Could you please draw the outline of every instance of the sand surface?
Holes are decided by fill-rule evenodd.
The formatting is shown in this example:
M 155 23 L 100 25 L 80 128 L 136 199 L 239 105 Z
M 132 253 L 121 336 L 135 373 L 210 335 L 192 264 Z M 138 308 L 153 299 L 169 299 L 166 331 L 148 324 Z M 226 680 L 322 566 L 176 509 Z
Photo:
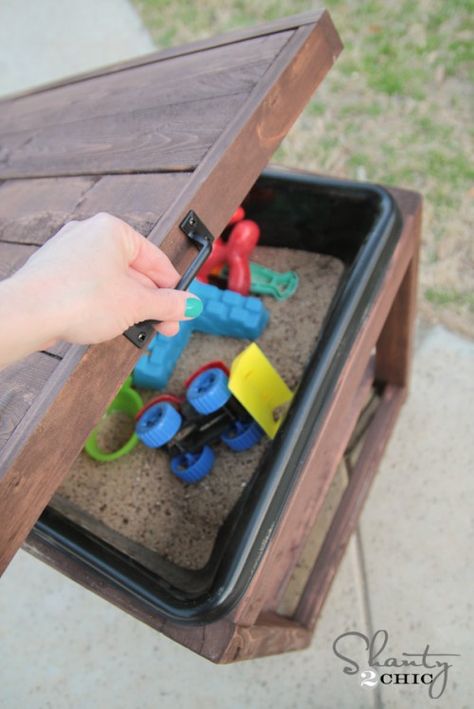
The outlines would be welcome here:
M 205 564 L 211 552 L 217 532 L 256 469 L 263 452 L 270 443 L 267 438 L 252 450 L 238 454 L 232 453 L 221 444 L 215 445 L 216 463 L 212 474 L 196 485 L 186 485 L 170 474 L 168 456 L 163 451 L 148 449 L 140 443 L 132 453 L 117 461 L 104 464 L 93 461 L 83 452 L 77 459 L 59 493 L 114 530 L 184 567 L 199 568 Z M 299 288 L 291 299 L 281 302 L 266 296 L 263 301 L 270 311 L 270 322 L 258 343 L 290 387 L 294 389 L 299 380 L 343 271 L 342 263 L 331 257 L 295 250 L 258 247 L 254 260 L 280 271 L 295 270 L 301 278 Z M 182 393 L 182 382 L 202 364 L 218 358 L 228 363 L 247 345 L 247 341 L 196 334 L 180 359 L 166 390 L 171 393 Z M 142 392 L 145 400 L 153 394 Z

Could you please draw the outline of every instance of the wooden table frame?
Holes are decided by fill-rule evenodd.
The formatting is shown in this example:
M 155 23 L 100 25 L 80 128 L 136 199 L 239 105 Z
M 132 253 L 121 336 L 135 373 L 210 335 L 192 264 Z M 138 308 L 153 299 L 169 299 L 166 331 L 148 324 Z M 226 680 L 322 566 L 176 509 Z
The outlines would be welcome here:
M 365 319 L 339 378 L 335 393 L 324 422 L 282 516 L 249 586 L 240 602 L 226 618 L 204 626 L 178 626 L 149 611 L 146 605 L 103 579 L 93 570 L 72 557 L 66 557 L 45 542 L 33 531 L 25 546 L 31 553 L 129 613 L 192 650 L 215 662 L 225 663 L 304 648 L 310 644 L 317 619 L 351 535 L 355 528 L 370 486 L 402 405 L 407 395 L 413 339 L 421 216 L 421 198 L 417 193 L 392 189 L 403 219 L 401 236 L 390 261 L 377 297 Z M 321 511 L 327 494 L 367 399 L 375 383 L 380 396 L 379 405 L 365 434 L 359 455 L 323 543 L 292 617 L 279 616 L 277 609 L 313 526 Z

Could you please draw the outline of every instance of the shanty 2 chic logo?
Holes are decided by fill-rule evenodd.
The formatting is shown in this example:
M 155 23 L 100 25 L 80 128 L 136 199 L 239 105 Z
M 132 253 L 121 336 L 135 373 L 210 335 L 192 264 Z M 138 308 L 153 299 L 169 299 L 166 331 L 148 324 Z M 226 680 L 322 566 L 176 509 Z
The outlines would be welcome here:
M 422 652 L 415 653 L 409 652 L 402 652 L 400 657 L 381 657 L 388 643 L 388 632 L 384 630 L 377 630 L 371 639 L 362 633 L 355 631 L 346 632 L 337 637 L 333 644 L 333 650 L 336 656 L 344 662 L 343 672 L 350 675 L 358 675 L 361 687 L 373 688 L 380 684 L 385 685 L 418 685 L 427 688 L 429 697 L 436 700 L 443 695 L 447 685 L 449 670 L 454 665 L 445 658 L 459 657 L 459 654 L 447 653 L 432 653 L 428 643 Z M 364 653 L 364 664 L 354 660 L 354 653 L 359 657 L 361 652 Z

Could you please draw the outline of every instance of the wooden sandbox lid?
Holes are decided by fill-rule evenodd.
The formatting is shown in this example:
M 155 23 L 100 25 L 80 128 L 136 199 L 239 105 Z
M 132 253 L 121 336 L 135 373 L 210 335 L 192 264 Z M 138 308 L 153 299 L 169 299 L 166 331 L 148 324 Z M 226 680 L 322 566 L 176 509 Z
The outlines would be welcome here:
M 327 11 L 318 11 L 153 54 L 59 82 L 0 101 L 0 278 L 6 278 L 69 219 L 83 219 L 99 211 L 109 211 L 132 224 L 166 252 L 181 273 L 197 253 L 178 226 L 192 208 L 215 236 L 219 234 L 333 63 L 342 47 Z M 46 352 L 37 352 L 0 373 L 0 573 L 5 569 L 67 473 L 87 437 L 142 352 L 121 335 L 112 341 L 89 347 L 60 344 Z

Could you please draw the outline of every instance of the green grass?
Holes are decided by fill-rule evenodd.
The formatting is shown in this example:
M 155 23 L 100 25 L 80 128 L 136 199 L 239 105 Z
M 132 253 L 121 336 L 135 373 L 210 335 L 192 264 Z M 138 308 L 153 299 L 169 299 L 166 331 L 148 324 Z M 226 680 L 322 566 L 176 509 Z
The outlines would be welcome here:
M 460 306 L 467 306 L 471 312 L 474 312 L 474 293 L 465 293 L 452 290 L 439 290 L 432 288 L 428 288 L 425 292 L 425 296 L 429 302 L 438 307 L 453 305 Z
M 425 224 L 421 260 L 422 310 L 439 319 L 449 320 L 449 312 L 461 313 L 468 331 L 474 334 L 474 320 L 471 296 L 464 293 L 474 289 L 468 282 L 469 268 L 474 272 L 473 257 L 468 243 L 472 236 L 468 224 L 473 217 L 474 192 L 472 106 L 472 82 L 474 78 L 474 0 L 346 0 L 322 0 L 329 10 L 346 47 L 315 97 L 309 103 L 301 120 L 297 123 L 273 157 L 278 162 L 343 176 L 411 187 L 423 192 L 425 200 Z M 319 5 L 308 0 L 190 0 L 134 0 L 158 47 L 163 47 L 309 10 Z

